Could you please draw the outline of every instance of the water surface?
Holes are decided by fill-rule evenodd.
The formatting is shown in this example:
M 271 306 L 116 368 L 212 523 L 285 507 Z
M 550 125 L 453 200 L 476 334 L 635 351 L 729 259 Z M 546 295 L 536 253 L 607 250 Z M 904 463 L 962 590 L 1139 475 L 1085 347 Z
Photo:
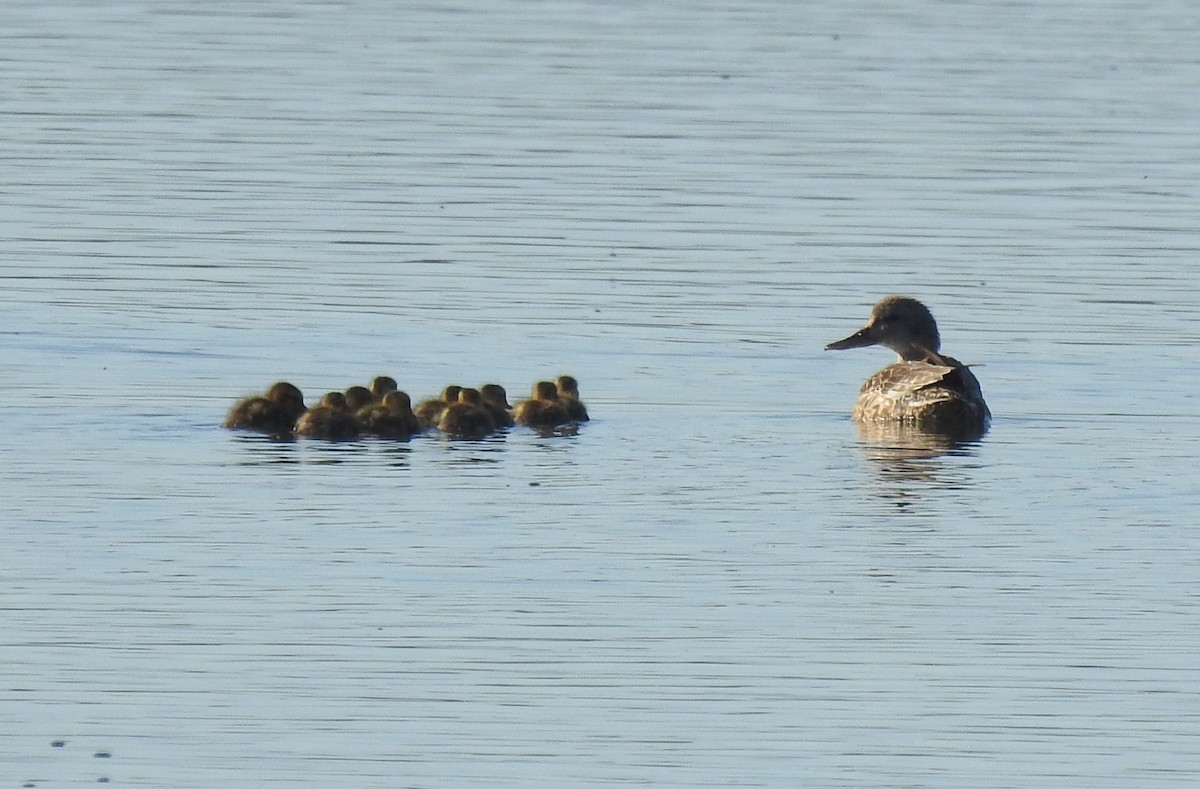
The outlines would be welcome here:
M 3 13 L 5 135 L 0 263 L 6 423 L 0 443 L 5 500 L 0 775 L 12 785 L 329 786 L 591 785 L 929 787 L 1193 786 L 1200 774 L 1200 696 L 1195 451 L 1196 211 L 1200 15 L 1186 2 L 840 4 L 763 3 L 496 3 L 399 7 L 386 3 L 10 4 Z M 594 419 L 572 437 L 543 438 L 519 428 L 488 442 L 279 443 L 217 427 L 234 399 L 287 377 L 312 396 L 389 372 L 416 398 L 452 383 L 502 382 L 519 397 L 537 378 L 575 373 Z M 859 383 L 889 360 L 885 351 L 822 352 L 865 321 L 871 302 L 891 291 L 918 296 L 938 315 L 947 352 L 975 365 L 996 421 L 982 441 L 946 449 L 860 438 L 847 416 Z

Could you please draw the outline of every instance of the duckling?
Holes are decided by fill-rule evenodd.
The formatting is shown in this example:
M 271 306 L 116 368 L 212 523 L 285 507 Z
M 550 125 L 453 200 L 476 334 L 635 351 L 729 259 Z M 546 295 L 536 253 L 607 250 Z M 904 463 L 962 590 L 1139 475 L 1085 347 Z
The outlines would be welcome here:
M 480 390 L 484 407 L 489 413 L 498 428 L 509 427 L 514 424 L 511 413 L 511 407 L 507 400 L 507 393 L 503 386 L 496 384 L 484 384 Z
M 457 402 L 449 405 L 442 411 L 437 426 L 439 430 L 454 438 L 481 438 L 496 430 L 496 424 L 486 408 L 480 391 L 472 388 L 462 388 L 459 392 Z
M 532 397 L 517 404 L 513 413 L 514 423 L 536 427 L 551 427 L 571 421 L 568 412 L 559 399 L 555 384 L 548 381 L 539 381 L 533 388 Z
M 330 391 L 323 395 L 317 406 L 325 406 L 333 409 L 345 411 L 349 409 L 348 401 L 344 393 L 337 391 Z
M 355 416 L 359 423 L 362 432 L 387 438 L 406 439 L 419 432 L 420 427 L 411 409 L 411 400 L 405 392 L 398 390 L 393 390 L 384 394 L 381 402 L 369 404 L 358 411 Z
M 370 389 L 362 386 L 351 386 L 345 392 L 345 396 L 348 408 L 351 412 L 355 412 L 365 406 L 376 402 L 376 398 Z
M 567 375 L 561 375 L 556 380 L 556 386 L 558 397 L 569 415 L 571 420 L 580 422 L 589 421 L 588 411 L 579 398 L 578 383 L 574 377 Z
M 245 398 L 234 405 L 229 412 L 223 424 L 226 428 L 254 430 L 279 435 L 291 434 L 295 421 L 306 411 L 301 391 L 289 382 L 281 381 L 276 383 L 263 395 Z
M 360 428 L 352 413 L 348 408 L 345 395 L 341 392 L 331 392 L 323 396 L 319 404 L 302 415 L 295 424 L 295 431 L 298 436 L 336 440 L 352 439 L 358 437 Z
M 395 413 L 401 416 L 407 421 L 412 433 L 420 432 L 420 425 L 412 409 L 411 398 L 405 391 L 397 389 L 385 394 L 381 402 Z
M 395 379 L 389 376 L 383 375 L 375 377 L 371 382 L 369 388 L 372 394 L 377 401 L 382 401 L 382 399 L 387 393 L 398 389 L 398 385 Z
M 443 391 L 440 397 L 424 401 L 415 408 L 414 412 L 423 429 L 429 429 L 436 426 L 442 413 L 448 405 L 456 403 L 462 387 L 455 385 L 449 385 Z

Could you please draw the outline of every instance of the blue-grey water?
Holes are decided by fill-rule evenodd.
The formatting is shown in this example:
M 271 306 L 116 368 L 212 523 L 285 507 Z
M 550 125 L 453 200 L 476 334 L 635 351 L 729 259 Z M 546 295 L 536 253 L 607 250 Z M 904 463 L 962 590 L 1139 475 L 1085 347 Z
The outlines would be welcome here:
M 1200 776 L 1200 476 L 1196 471 L 1200 258 L 1200 8 L 1182 0 L 741 2 L 129 2 L 12 2 L 0 9 L 0 295 L 3 527 L 0 533 L 0 786 L 287 787 L 617 786 L 994 787 L 1195 786 Z M 218 427 L 232 401 L 286 377 L 312 397 L 388 372 L 417 399 L 453 383 L 503 382 L 516 400 L 536 379 L 573 372 L 594 419 L 573 436 L 544 438 L 520 427 L 487 442 L 275 442 Z M 895 291 L 923 298 L 939 317 L 946 351 L 974 365 L 996 420 L 983 440 L 945 450 L 859 436 L 848 415 L 860 381 L 891 359 L 884 350 L 821 351 L 862 324 L 876 298 Z

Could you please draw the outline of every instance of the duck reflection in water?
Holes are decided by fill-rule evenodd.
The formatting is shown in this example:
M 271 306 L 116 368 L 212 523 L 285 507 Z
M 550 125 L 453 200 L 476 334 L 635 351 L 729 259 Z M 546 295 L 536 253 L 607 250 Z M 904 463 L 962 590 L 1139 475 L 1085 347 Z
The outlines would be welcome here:
M 901 422 L 861 422 L 856 425 L 861 440 L 858 449 L 877 473 L 870 480 L 868 491 L 871 495 L 892 505 L 900 512 L 923 513 L 947 506 L 947 492 L 971 489 L 975 484 L 974 474 L 979 465 L 976 459 L 980 444 L 978 435 L 970 438 L 961 438 L 950 434 L 934 432 Z
M 922 443 L 921 436 L 932 436 L 951 443 L 976 438 L 986 432 L 991 416 L 977 380 L 967 365 L 940 353 L 940 338 L 936 322 L 927 307 L 917 300 L 901 296 L 889 296 L 876 303 L 866 326 L 844 339 L 828 344 L 826 351 L 880 345 L 897 352 L 899 359 L 868 378 L 862 387 L 852 413 L 853 420 L 863 427 L 872 425 L 894 428 L 882 431 L 894 439 L 902 437 L 908 442 Z

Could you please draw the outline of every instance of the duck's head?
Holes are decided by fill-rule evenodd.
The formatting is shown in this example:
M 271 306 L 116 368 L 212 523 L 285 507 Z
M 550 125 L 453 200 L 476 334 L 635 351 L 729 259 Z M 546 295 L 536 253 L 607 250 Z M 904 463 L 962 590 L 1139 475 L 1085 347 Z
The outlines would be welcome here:
M 371 382 L 369 389 L 376 398 L 381 399 L 389 392 L 398 389 L 398 385 L 395 379 L 389 376 L 383 375 L 375 377 Z
M 355 411 L 364 406 L 375 402 L 376 398 L 368 388 L 356 385 L 348 388 L 344 393 L 349 409 Z
M 464 387 L 459 390 L 458 397 L 458 402 L 470 405 L 477 406 L 482 403 L 482 396 L 479 390 L 468 387 Z
M 286 381 L 279 381 L 271 386 L 265 395 L 267 399 L 280 405 L 298 405 L 302 410 L 304 407 L 303 396 L 300 389 Z
M 534 385 L 532 393 L 534 399 L 555 402 L 558 398 L 556 385 L 552 382 L 546 381 L 539 381 Z
M 578 382 L 574 377 L 567 375 L 561 375 L 556 380 L 557 393 L 561 396 L 566 396 L 575 399 L 579 399 Z
M 494 383 L 483 385 L 480 390 L 484 400 L 506 409 L 510 407 L 507 401 L 507 393 L 503 386 Z
M 881 300 L 873 307 L 869 321 L 865 326 L 845 339 L 828 344 L 825 350 L 838 350 L 875 345 L 881 345 L 895 351 L 903 361 L 924 361 L 936 357 L 940 347 L 940 340 L 936 322 L 927 307 L 917 300 L 902 296 L 888 296 Z
M 394 389 L 384 394 L 381 402 L 383 406 L 396 413 L 411 413 L 411 399 L 407 393 L 401 390 Z
M 347 410 L 348 406 L 346 396 L 342 392 L 336 391 L 325 393 L 320 401 L 320 405 L 336 410 Z

